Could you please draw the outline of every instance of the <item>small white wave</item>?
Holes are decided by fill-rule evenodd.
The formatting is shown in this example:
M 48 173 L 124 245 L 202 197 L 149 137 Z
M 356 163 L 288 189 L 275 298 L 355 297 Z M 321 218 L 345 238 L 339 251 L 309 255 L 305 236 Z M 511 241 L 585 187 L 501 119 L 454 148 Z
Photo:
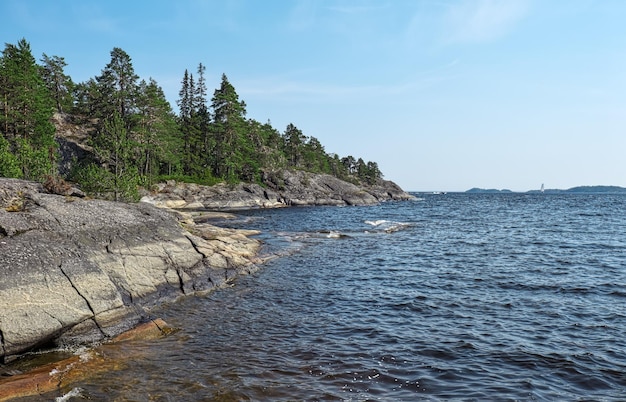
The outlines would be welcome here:
M 312 235 L 314 236 L 312 237 L 318 237 L 318 238 L 323 236 L 324 238 L 335 239 L 344 238 L 349 236 L 339 231 L 331 230 L 321 230 Z
M 374 226 L 379 226 L 384 224 L 388 222 L 387 220 L 377 220 L 373 221 L 369 220 L 366 220 L 364 223 Z
M 76 397 L 83 397 L 82 392 L 83 390 L 80 388 L 73 388 L 71 391 L 55 399 L 55 402 L 62 402 L 69 401 L 71 398 Z
M 412 225 L 408 224 L 410 223 L 405 223 L 397 222 L 384 229 L 384 232 L 389 233 L 391 233 L 402 230 Z
M 365 232 L 369 233 L 372 232 L 379 232 L 392 233 L 406 228 L 411 226 L 411 223 L 389 221 L 387 220 L 368 220 L 364 222 L 372 226 L 376 229 L 372 231 L 366 230 Z

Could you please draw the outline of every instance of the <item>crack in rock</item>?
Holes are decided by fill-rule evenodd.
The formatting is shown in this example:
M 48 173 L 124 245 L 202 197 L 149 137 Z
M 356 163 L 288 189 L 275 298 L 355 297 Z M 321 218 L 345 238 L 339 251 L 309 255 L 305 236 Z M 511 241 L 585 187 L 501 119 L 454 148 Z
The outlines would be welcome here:
M 185 233 L 185 236 L 188 240 L 196 252 L 202 256 L 203 258 L 207 258 L 207 255 L 200 251 L 197 244 L 188 236 Z
M 185 289 L 185 285 L 184 280 L 180 271 L 182 269 L 175 263 L 174 259 L 170 253 L 170 252 L 166 247 L 162 247 L 163 251 L 167 256 L 169 260 L 169 265 L 170 265 L 175 268 L 174 269 L 177 275 L 179 283 L 179 288 L 182 294 L 184 295 L 186 294 Z M 198 251 L 195 247 L 194 245 L 194 250 Z M 193 247 L 193 242 L 192 245 Z M 167 283 L 167 278 L 166 281 Z
M 4 363 L 5 361 L 5 346 L 4 335 L 2 330 L 0 327 L 0 354 L 1 352 L 0 359 L 0 363 Z
M 100 332 L 103 336 L 107 336 L 101 327 L 96 318 L 96 313 L 87 297 L 84 296 L 75 285 L 69 276 L 65 271 L 60 263 L 58 267 L 60 272 L 64 275 L 69 282 L 72 287 L 76 292 L 85 302 L 87 306 L 91 312 L 93 316 L 93 321 Z
M 182 294 L 185 295 L 186 293 L 184 287 L 184 281 L 179 269 L 177 269 L 175 270 L 179 280 L 179 287 Z
M 53 314 L 46 310 L 44 310 L 41 312 L 45 314 L 57 322 L 58 322 L 60 326 L 60 330 L 64 328 L 65 326 L 64 322 L 62 321 L 57 317 L 53 315 Z

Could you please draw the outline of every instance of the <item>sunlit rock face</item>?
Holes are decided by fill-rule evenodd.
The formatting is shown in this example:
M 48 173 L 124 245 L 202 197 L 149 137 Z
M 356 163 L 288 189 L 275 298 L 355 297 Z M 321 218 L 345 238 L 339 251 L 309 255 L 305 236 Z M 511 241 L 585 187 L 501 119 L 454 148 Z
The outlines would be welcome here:
M 185 209 L 231 209 L 254 208 L 272 208 L 290 206 L 335 205 L 370 205 L 389 200 L 405 200 L 414 198 L 391 181 L 379 180 L 373 185 L 364 186 L 347 182 L 327 174 L 317 174 L 301 171 L 283 170 L 263 175 L 263 185 L 246 183 L 231 185 L 222 183 L 214 186 L 206 186 L 170 181 L 156 186 L 156 191 L 144 195 L 142 201 L 163 207 Z
M 182 221 L 178 214 L 145 203 L 127 204 L 48 194 L 37 183 L 0 178 L 0 362 L 40 345 L 92 341 L 113 336 L 135 325 L 147 316 L 146 309 L 164 300 L 221 286 L 237 275 L 255 270 L 255 255 L 260 243 L 245 236 L 253 233 L 221 229 L 206 224 L 195 226 L 192 220 Z

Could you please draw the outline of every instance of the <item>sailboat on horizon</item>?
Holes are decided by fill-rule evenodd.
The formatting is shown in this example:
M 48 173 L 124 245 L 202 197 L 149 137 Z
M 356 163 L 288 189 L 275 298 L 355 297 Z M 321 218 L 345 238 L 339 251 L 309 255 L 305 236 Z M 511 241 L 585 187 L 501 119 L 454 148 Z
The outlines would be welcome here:
M 541 184 L 540 192 L 543 193 L 544 193 L 544 183 Z

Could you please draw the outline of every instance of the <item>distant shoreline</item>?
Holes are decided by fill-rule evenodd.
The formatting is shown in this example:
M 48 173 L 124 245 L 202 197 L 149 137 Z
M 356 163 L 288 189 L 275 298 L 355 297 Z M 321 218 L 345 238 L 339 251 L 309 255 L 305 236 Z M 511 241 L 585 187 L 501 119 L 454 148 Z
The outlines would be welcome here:
M 597 186 L 579 186 L 566 189 L 557 189 L 533 190 L 517 192 L 506 189 L 489 189 L 473 188 L 464 192 L 465 193 L 511 193 L 534 194 L 549 193 L 547 194 L 563 193 L 592 194 L 626 194 L 626 188 L 617 186 L 595 185 Z

